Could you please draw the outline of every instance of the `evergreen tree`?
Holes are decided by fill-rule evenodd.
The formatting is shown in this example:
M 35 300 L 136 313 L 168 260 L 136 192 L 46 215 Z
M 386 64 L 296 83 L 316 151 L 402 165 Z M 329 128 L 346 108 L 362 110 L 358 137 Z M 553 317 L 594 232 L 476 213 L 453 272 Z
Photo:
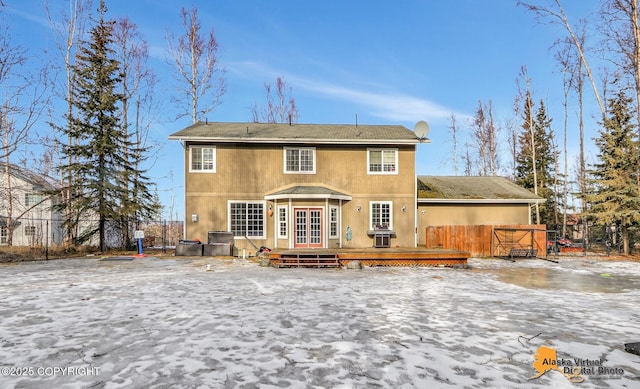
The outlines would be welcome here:
M 640 191 L 638 185 L 638 138 L 632 118 L 634 114 L 632 106 L 632 100 L 621 89 L 614 98 L 608 100 L 608 116 L 603 120 L 599 138 L 594 139 L 599 150 L 598 163 L 594 164 L 591 173 L 594 191 L 586 196 L 589 205 L 588 216 L 597 223 L 607 225 L 611 224 L 619 226 L 625 255 L 629 252 L 629 229 L 640 221 Z
M 121 210 L 128 208 L 129 204 L 123 204 L 121 200 L 129 197 L 126 193 L 131 189 L 126 185 L 122 185 L 124 176 L 132 173 L 132 164 L 123 155 L 122 150 L 134 147 L 122 130 L 121 115 L 122 94 L 116 92 L 117 86 L 122 80 L 119 62 L 114 59 L 114 52 L 112 48 L 114 21 L 105 20 L 107 8 L 102 0 L 99 7 L 99 21 L 90 32 L 89 41 L 83 41 L 73 67 L 76 77 L 72 92 L 73 115 L 69 118 L 69 128 L 57 128 L 75 141 L 63 147 L 62 151 L 71 163 L 59 167 L 66 173 L 75 177 L 74 186 L 70 189 L 71 197 L 70 201 L 60 204 L 60 208 L 70 208 L 86 219 L 98 219 L 98 224 L 85 222 L 85 231 L 77 239 L 79 244 L 98 234 L 100 251 L 106 248 L 106 230 L 110 221 L 119 220 Z M 76 221 L 65 220 L 69 228 Z
M 541 100 L 533 118 L 534 107 L 530 95 L 528 95 L 524 104 L 522 131 L 519 137 L 519 147 L 516 157 L 516 184 L 533 191 L 539 196 L 545 198 L 545 203 L 540 205 L 538 223 L 545 224 L 554 224 L 556 220 L 557 208 L 556 196 L 554 192 L 554 179 L 557 153 L 557 148 L 554 141 L 555 136 L 551 126 L 552 119 L 548 117 L 544 103 Z

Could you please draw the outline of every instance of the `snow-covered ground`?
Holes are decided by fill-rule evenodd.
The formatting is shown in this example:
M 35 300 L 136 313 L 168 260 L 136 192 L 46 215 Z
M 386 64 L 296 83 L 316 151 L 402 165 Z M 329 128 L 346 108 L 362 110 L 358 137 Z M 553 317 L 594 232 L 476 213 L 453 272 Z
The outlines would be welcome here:
M 285 269 L 266 268 L 245 260 L 187 259 L 160 259 L 151 257 L 129 261 L 103 261 L 91 258 L 0 265 L 0 388 L 123 388 L 170 387 L 203 388 L 465 388 L 552 387 L 559 388 L 640 387 L 640 356 L 624 352 L 624 343 L 640 341 L 640 263 L 568 259 L 558 264 L 541 260 L 523 260 L 515 263 L 499 260 L 470 260 L 471 269 L 423 268 L 366 268 L 362 270 Z M 603 368 L 623 370 L 613 375 L 583 374 L 584 382 L 576 384 L 554 369 L 535 379 L 527 380 L 541 372 L 534 368 L 535 355 L 541 345 L 555 349 L 558 359 L 600 361 Z

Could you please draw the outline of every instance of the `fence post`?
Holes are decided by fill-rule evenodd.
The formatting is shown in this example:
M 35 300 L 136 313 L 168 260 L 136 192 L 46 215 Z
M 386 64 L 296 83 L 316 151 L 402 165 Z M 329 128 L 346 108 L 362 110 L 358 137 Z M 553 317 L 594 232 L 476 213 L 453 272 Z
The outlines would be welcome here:
M 162 222 L 162 251 L 165 255 L 166 253 L 166 236 L 167 222 L 165 218 Z
M 49 222 L 50 221 L 46 220 L 46 224 L 45 242 L 45 260 L 49 260 L 48 253 L 49 233 Z

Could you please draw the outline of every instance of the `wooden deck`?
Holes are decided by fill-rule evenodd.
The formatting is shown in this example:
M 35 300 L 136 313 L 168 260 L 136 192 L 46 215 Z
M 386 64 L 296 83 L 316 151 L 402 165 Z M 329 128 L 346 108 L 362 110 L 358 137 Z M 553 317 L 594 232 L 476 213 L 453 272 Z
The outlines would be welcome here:
M 346 266 L 352 261 L 359 261 L 361 265 L 370 267 L 381 266 L 422 266 L 467 267 L 467 261 L 470 255 L 468 252 L 452 250 L 417 248 L 366 248 L 364 249 L 312 249 L 290 250 L 275 250 L 269 253 L 269 259 L 272 265 L 279 268 L 288 267 L 336 268 Z

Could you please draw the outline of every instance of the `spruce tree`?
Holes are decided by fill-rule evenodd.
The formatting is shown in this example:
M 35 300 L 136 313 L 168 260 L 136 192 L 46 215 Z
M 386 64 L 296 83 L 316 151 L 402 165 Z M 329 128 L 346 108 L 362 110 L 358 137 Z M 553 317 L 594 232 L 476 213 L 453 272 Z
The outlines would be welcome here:
M 546 224 L 554 224 L 557 208 L 556 195 L 554 191 L 555 160 L 557 155 L 557 149 L 554 141 L 555 136 L 551 126 L 552 119 L 548 117 L 544 102 L 540 100 L 539 107 L 535 112 L 535 117 L 533 117 L 534 108 L 529 95 L 524 105 L 522 132 L 519 138 L 519 147 L 516 157 L 516 183 L 530 191 L 536 189 L 539 196 L 545 198 L 545 203 L 540 205 L 540 218 L 539 223 Z
M 597 224 L 608 225 L 612 224 L 619 227 L 624 253 L 629 253 L 629 229 L 640 221 L 640 191 L 638 185 L 638 137 L 636 127 L 632 121 L 634 113 L 632 106 L 632 99 L 627 96 L 621 89 L 614 98 L 608 99 L 608 115 L 603 121 L 600 136 L 594 140 L 599 150 L 597 158 L 599 162 L 594 164 L 591 172 L 593 191 L 585 196 L 590 207 L 587 215 Z
M 114 59 L 114 52 L 111 46 L 113 42 L 112 36 L 114 21 L 105 20 L 107 8 L 102 0 L 99 7 L 99 20 L 89 33 L 89 40 L 82 43 L 74 65 L 75 80 L 72 90 L 73 113 L 69 119 L 69 127 L 59 129 L 74 140 L 71 144 L 63 146 L 62 152 L 71 162 L 59 168 L 75 178 L 70 200 L 60 205 L 62 209 L 69 207 L 88 220 L 80 221 L 84 226 L 84 232 L 78 238 L 78 243 L 82 243 L 98 234 L 100 251 L 106 248 L 106 232 L 109 222 L 119 218 L 118 211 L 122 209 L 122 199 L 127 197 L 128 187 L 122 185 L 123 175 L 130 174 L 132 167 L 122 154 L 122 150 L 132 146 L 127 137 L 122 131 L 120 108 L 123 96 L 116 92 L 121 75 L 119 62 Z M 75 223 L 73 220 L 66 220 L 67 224 Z M 87 221 L 97 219 L 97 224 Z

